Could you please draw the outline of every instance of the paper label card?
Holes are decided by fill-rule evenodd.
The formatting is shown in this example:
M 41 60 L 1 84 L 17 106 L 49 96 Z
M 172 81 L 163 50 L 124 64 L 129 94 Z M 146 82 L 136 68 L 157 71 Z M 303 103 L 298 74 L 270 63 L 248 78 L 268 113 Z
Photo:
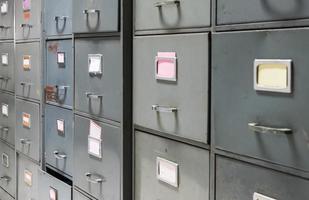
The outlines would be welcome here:
M 3 65 L 7 66 L 9 63 L 8 58 L 8 54 L 2 54 L 1 57 L 1 61 L 2 65 Z
M 89 135 L 91 137 L 98 140 L 101 140 L 101 134 L 102 130 L 101 126 L 95 123 L 94 121 L 90 120 Z
M 57 130 L 59 135 L 64 136 L 65 134 L 65 121 L 63 120 L 58 119 L 57 122 Z
M 24 55 L 23 58 L 23 69 L 28 71 L 29 70 L 31 69 L 31 56 L 29 55 Z
M 57 200 L 58 199 L 57 196 L 58 196 L 57 193 L 58 193 L 56 189 L 52 187 L 50 187 L 49 190 L 49 200 Z
M 57 52 L 57 62 L 59 66 L 60 64 L 62 67 L 65 63 L 65 53 L 63 52 Z
M 98 158 L 102 158 L 102 140 L 101 140 L 94 138 L 90 137 L 92 136 L 88 136 L 88 154 L 92 155 L 93 156 Z
M 89 74 L 98 75 L 102 74 L 102 60 L 103 56 L 100 54 L 89 54 L 88 57 L 88 66 Z
M 3 153 L 2 156 L 2 165 L 7 168 L 9 168 L 9 156 L 7 154 Z
M 8 1 L 3 2 L 1 4 L 1 9 L 0 7 L 1 11 L 1 14 L 7 14 L 8 12 Z
M 174 52 L 158 52 L 156 58 L 155 65 L 156 79 L 161 80 L 176 81 L 177 79 L 177 62 L 176 53 Z
M 159 157 L 157 157 L 157 177 L 159 180 L 168 184 L 175 187 L 178 187 L 178 164 L 167 160 Z
M 3 102 L 2 107 L 2 115 L 8 117 L 8 104 L 4 104 Z
M 27 185 L 30 187 L 32 186 L 32 172 L 31 172 L 28 170 L 24 170 L 24 181 L 26 184 Z
M 27 128 L 31 128 L 31 115 L 27 113 L 23 113 L 22 115 L 22 119 L 23 127 Z

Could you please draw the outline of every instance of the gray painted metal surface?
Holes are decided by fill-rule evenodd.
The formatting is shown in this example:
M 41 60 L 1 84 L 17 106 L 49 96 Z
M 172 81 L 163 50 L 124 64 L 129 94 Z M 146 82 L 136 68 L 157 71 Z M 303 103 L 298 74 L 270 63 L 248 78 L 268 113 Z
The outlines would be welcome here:
M 1 0 L 0 3 L 2 9 L 0 11 L 1 18 L 0 27 L 0 40 L 4 40 L 13 39 L 14 37 L 14 1 L 6 0 Z
M 14 73 L 15 67 L 14 60 L 15 62 L 14 49 L 14 43 L 12 42 L 7 42 L 9 43 L 4 42 L 2 43 L 1 41 L 0 46 L 0 89 L 5 90 L 10 92 L 14 92 L 15 88 L 15 78 Z
M 0 119 L 0 140 L 4 141 L 9 144 L 14 146 L 15 144 L 15 123 L 16 119 L 15 110 L 15 97 L 12 95 L 4 93 L 0 93 L 0 104 L 1 108 Z
M 135 158 L 134 162 L 135 186 L 135 200 L 152 200 L 163 199 L 170 200 L 177 199 L 181 200 L 190 199 L 209 199 L 209 152 L 205 150 L 185 144 L 155 136 L 143 132 L 135 131 Z M 159 157 L 178 164 L 178 173 L 179 185 L 178 187 L 174 187 L 159 180 L 156 175 L 156 171 L 160 170 L 157 165 L 156 160 Z M 167 170 L 171 174 L 171 170 Z
M 133 86 L 133 103 L 134 123 L 145 127 L 205 143 L 207 143 L 208 109 L 208 53 L 208 33 L 194 34 L 158 36 L 134 37 L 134 63 L 133 71 L 134 75 Z M 176 77 L 176 81 L 157 80 L 155 73 L 158 67 L 156 57 L 161 52 L 172 52 L 176 53 L 176 64 L 177 68 Z
M 6 191 L 1 188 L 0 189 L 0 199 L 9 200 L 13 200 L 15 199 L 6 192 Z
M 15 154 L 15 150 L 8 146 L 4 143 L 0 141 L 0 154 L 1 158 L 0 171 L 0 187 L 7 191 L 11 196 L 15 197 L 16 193 L 16 173 Z
M 89 197 L 82 194 L 76 190 L 73 190 L 73 200 L 93 200 L 93 199 Z

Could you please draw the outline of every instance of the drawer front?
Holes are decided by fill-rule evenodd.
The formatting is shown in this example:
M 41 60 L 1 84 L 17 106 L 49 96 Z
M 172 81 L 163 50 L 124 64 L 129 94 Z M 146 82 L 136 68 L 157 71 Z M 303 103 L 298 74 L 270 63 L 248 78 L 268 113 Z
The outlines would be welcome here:
M 26 158 L 22 156 L 18 156 L 18 199 L 22 200 L 26 200 L 30 199 L 33 200 L 41 200 L 38 196 L 39 187 L 38 182 L 38 175 L 39 169 L 40 167 L 32 162 Z
M 15 199 L 6 192 L 6 191 L 1 188 L 0 189 L 0 199 L 9 200 L 13 200 Z
M 216 199 L 221 200 L 235 199 L 239 200 L 258 199 L 258 196 L 262 195 L 269 198 L 262 198 L 264 199 L 277 200 L 292 200 L 290 199 L 300 200 L 308 198 L 309 194 L 308 187 L 309 189 L 309 181 L 286 174 L 260 167 L 234 160 L 222 157 L 217 157 L 216 162 Z
M 209 152 L 205 150 L 174 141 L 162 138 L 141 132 L 135 132 L 135 199 L 138 200 L 173 199 L 185 200 L 186 199 L 208 199 L 209 195 Z
M 0 89 L 12 92 L 14 92 L 15 88 L 14 67 L 14 43 L 0 43 Z M 0 4 L 1 6 L 1 1 Z M 1 32 L 1 28 L 0 30 Z
M 14 146 L 15 144 L 15 123 L 16 119 L 15 110 L 15 97 L 12 95 L 4 93 L 0 93 L 0 104 L 1 108 L 0 115 L 0 139 Z
M 47 101 L 55 103 L 61 106 L 66 106 L 73 107 L 73 98 L 74 92 L 73 77 L 74 75 L 73 68 L 72 40 L 63 40 L 61 41 L 53 41 L 47 42 L 47 67 L 46 71 L 47 77 L 47 86 L 52 86 L 57 94 L 55 98 L 46 98 Z
M 16 44 L 16 84 L 15 88 L 16 92 L 16 95 L 31 99 L 40 100 L 41 98 L 41 75 L 40 42 L 35 42 L 33 43 L 26 43 Z
M 133 88 L 134 104 L 133 102 L 134 123 L 145 127 L 190 139 L 206 143 L 207 141 L 207 135 L 208 90 L 208 34 L 187 34 L 185 35 L 155 36 L 147 37 L 137 37 L 134 41 L 134 62 L 133 71 L 134 75 Z M 175 80 L 163 80 L 167 77 L 175 77 Z M 192 48 L 183 48 L 188 45 Z
M 54 0 L 52 1 L 46 1 L 45 4 L 45 29 L 47 36 L 57 36 L 71 34 L 72 32 L 72 0 Z
M 309 58 L 303 52 L 309 51 L 309 42 L 305 39 L 309 33 L 309 29 L 301 30 L 270 31 L 250 32 L 239 32 L 215 34 L 213 38 L 213 87 L 214 117 L 215 145 L 220 148 L 236 153 L 274 162 L 278 164 L 309 171 L 309 160 L 307 159 L 309 151 L 308 143 L 309 139 L 309 126 L 306 120 L 309 112 L 307 104 L 309 96 L 306 92 L 309 88 L 306 83 L 307 79 L 307 65 Z M 288 70 L 287 64 L 279 64 L 284 59 L 292 59 L 292 70 Z M 275 59 L 259 64 L 259 68 L 255 68 L 254 63 L 261 60 L 254 59 Z M 291 92 L 276 90 L 287 87 L 291 84 Z M 259 91 L 262 88 L 271 91 Z M 260 77 L 256 81 L 253 77 Z M 281 70 L 280 66 L 284 66 Z
M 93 200 L 95 199 L 91 199 L 91 198 L 84 195 L 76 190 L 74 190 L 73 193 L 73 200 Z
M 68 175 L 72 176 L 73 158 L 73 112 L 65 109 L 54 106 L 46 105 L 45 110 L 45 147 L 46 163 Z
M 74 0 L 73 5 L 73 33 L 98 32 L 113 32 L 118 31 L 119 27 L 119 1 L 117 0 Z
M 42 10 L 41 8 L 42 4 L 41 0 L 16 0 L 15 3 L 15 39 L 18 40 L 35 39 L 39 39 L 41 35 L 41 14 Z
M 76 52 L 75 63 L 75 84 L 76 88 L 75 97 L 75 104 L 76 110 L 97 116 L 117 121 L 120 121 L 121 117 L 122 89 L 122 73 L 121 54 L 120 41 L 116 38 L 107 38 L 105 39 L 77 39 L 75 45 Z M 89 67 L 88 60 L 93 60 L 94 65 Z M 100 58 L 101 60 L 101 66 L 100 63 Z
M 1 161 L 0 168 L 0 187 L 2 188 L 12 196 L 15 197 L 16 191 L 16 185 L 15 166 L 15 150 L 8 146 L 2 142 L 0 142 L 0 157 Z
M 261 0 L 263 1 L 249 0 L 217 0 L 217 25 L 232 24 L 248 23 L 257 22 L 265 22 L 283 20 L 303 19 L 309 17 L 309 2 L 305 0 L 295 1 L 285 0 L 277 1 Z
M 40 137 L 40 108 L 39 104 L 29 102 L 17 99 L 16 100 L 16 137 L 15 144 L 16 150 L 28 156 L 37 161 L 39 161 L 40 155 L 39 157 L 40 149 L 39 151 Z
M 137 31 L 142 30 L 159 30 L 180 29 L 197 28 L 206 27 L 210 26 L 211 12 L 210 0 L 170 0 L 172 1 L 166 0 L 135 0 L 135 27 Z
M 1 0 L 0 3 L 0 13 L 1 17 L 0 28 L 0 39 L 2 40 L 9 39 L 13 39 L 14 37 L 14 1 L 6 0 Z
M 120 200 L 120 188 L 121 184 L 120 180 L 121 146 L 121 136 L 120 129 L 111 125 L 95 121 L 75 115 L 75 122 L 74 149 L 74 168 L 73 181 L 75 185 L 96 198 L 101 199 L 111 199 Z
M 45 172 L 41 170 L 39 170 L 39 200 L 71 200 L 72 198 L 71 196 L 72 190 L 71 186 L 53 177 Z

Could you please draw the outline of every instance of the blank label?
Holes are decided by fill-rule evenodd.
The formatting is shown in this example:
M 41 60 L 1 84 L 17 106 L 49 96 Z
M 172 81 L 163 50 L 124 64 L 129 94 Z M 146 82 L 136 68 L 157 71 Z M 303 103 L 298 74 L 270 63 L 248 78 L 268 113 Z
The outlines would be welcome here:
M 58 134 L 63 136 L 65 133 L 65 124 L 64 120 L 57 120 L 57 128 Z
M 8 11 L 8 1 L 6 1 L 2 3 L 1 6 L 1 14 L 6 14 Z
M 157 177 L 159 180 L 164 182 L 175 187 L 178 187 L 178 164 L 167 160 L 159 157 L 157 157 Z
M 63 65 L 65 64 L 65 53 L 63 52 L 58 52 L 57 55 L 57 63 Z
M 26 184 L 27 185 L 30 187 L 32 186 L 32 172 L 28 171 L 30 170 L 25 170 L 24 173 L 24 181 Z
M 9 64 L 8 61 L 8 54 L 2 54 L 1 57 L 1 61 L 2 65 L 8 65 Z
M 54 188 L 50 187 L 49 192 L 49 200 L 57 200 L 57 190 Z
M 102 158 L 102 152 L 101 147 L 102 141 L 91 137 L 89 135 L 88 137 L 88 152 L 89 154 L 98 158 Z
M 2 104 L 2 115 L 6 116 L 7 118 L 8 116 L 8 105 L 6 104 Z
M 102 74 L 102 55 L 100 54 L 89 54 L 88 57 L 88 61 L 89 73 L 92 74 Z

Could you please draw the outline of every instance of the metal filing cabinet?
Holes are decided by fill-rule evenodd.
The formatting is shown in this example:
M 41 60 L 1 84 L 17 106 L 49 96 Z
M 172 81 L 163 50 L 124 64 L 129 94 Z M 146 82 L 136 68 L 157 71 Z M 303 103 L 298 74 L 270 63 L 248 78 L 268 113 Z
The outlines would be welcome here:
M 72 40 L 59 40 L 55 41 L 47 41 L 47 58 L 46 76 L 47 78 L 46 83 L 46 87 L 51 87 L 55 92 L 54 97 L 50 98 L 47 95 L 46 98 L 47 102 L 65 107 L 71 108 L 73 107 L 74 87 L 74 83 L 73 79 L 74 79 L 72 45 Z
M 14 58 L 14 43 L 12 42 L 0 42 L 0 88 L 1 90 L 5 90 L 10 92 L 14 92 L 15 86 L 14 69 L 15 71 Z
M 16 95 L 26 98 L 37 100 L 41 99 L 42 86 L 41 75 L 41 59 L 40 42 L 33 42 L 31 43 L 20 43 L 16 44 L 16 82 L 15 87 Z
M 120 175 L 121 171 L 121 137 L 120 128 L 109 124 L 96 121 L 76 115 L 75 118 L 74 152 L 74 168 L 73 181 L 74 185 L 96 198 L 101 199 L 112 199 L 119 200 L 121 195 L 121 179 Z
M 181 200 L 188 199 L 208 199 L 209 195 L 209 152 L 205 150 L 185 144 L 145 133 L 137 131 L 135 133 L 135 159 L 134 161 L 135 187 L 134 191 L 136 200 L 150 200 L 163 199 L 170 200 L 177 199 Z
M 208 102 L 208 59 L 209 50 L 207 33 L 192 34 L 157 36 L 150 36 L 136 37 L 134 40 L 134 64 L 133 71 L 134 75 L 133 86 L 133 103 L 134 123 L 138 125 L 171 134 L 205 143 L 207 142 Z M 190 46 L 189 49 L 184 47 Z
M 1 161 L 0 168 L 0 187 L 2 188 L 12 196 L 15 197 L 16 193 L 16 177 L 15 173 L 16 169 L 15 158 L 15 150 L 4 143 L 0 141 L 0 157 Z
M 76 33 L 99 32 L 115 32 L 119 30 L 119 0 L 73 0 L 73 32 Z
M 172 29 L 187 29 L 207 27 L 210 26 L 211 12 L 211 5 L 210 0 L 150 0 L 134 0 L 135 16 L 135 30 L 137 31 L 146 30 L 151 31 L 158 30 L 162 30 L 166 31 Z
M 16 99 L 16 140 L 15 144 L 16 150 L 33 159 L 40 162 L 40 126 L 41 121 L 40 114 L 40 108 L 39 104 L 27 101 Z
M 253 23 L 258 22 L 281 21 L 285 20 L 302 19 L 309 18 L 309 2 L 306 0 L 291 1 L 289 0 L 271 1 L 265 0 L 258 1 L 254 0 L 217 0 L 217 25 L 234 24 Z
M 1 199 L 6 200 L 13 200 L 15 199 L 4 190 L 1 188 L 0 189 L 0 199 L 3 200 Z
M 303 200 L 308 198 L 309 194 L 308 187 L 309 189 L 309 181 L 305 179 L 260 167 L 246 163 L 219 156 L 216 160 L 216 199 L 221 200 L 231 200 L 229 199 L 246 200 L 250 199 L 257 200 L 261 199 L 270 200 Z
M 12 0 L 1 0 L 0 3 L 0 14 L 1 18 L 0 27 L 0 40 L 6 40 L 13 39 L 14 37 L 14 1 Z
M 13 95 L 5 93 L 1 93 L 0 96 L 0 104 L 1 108 L 0 117 L 0 140 L 1 140 L 13 146 L 15 145 L 15 117 L 16 119 L 15 112 L 15 98 Z
M 46 35 L 49 36 L 56 36 L 67 35 L 72 33 L 72 0 L 54 0 L 52 1 L 45 1 L 45 27 Z
M 16 0 L 15 3 L 15 39 L 18 40 L 39 39 L 40 39 L 41 35 L 42 9 L 42 4 L 41 0 Z
M 85 195 L 76 190 L 74 190 L 73 193 L 73 200 L 95 200 L 87 195 Z
M 72 190 L 71 186 L 57 179 L 52 176 L 41 170 L 39 170 L 39 180 L 38 178 L 39 186 L 39 200 L 71 200 L 72 198 Z
M 45 108 L 45 148 L 46 164 L 66 175 L 72 176 L 73 164 L 73 133 L 74 135 L 73 128 L 73 111 L 57 107 L 56 106 L 46 105 Z
M 303 170 L 309 172 L 309 160 L 307 159 L 309 151 L 308 144 L 309 139 L 307 118 L 309 113 L 307 104 L 309 97 L 307 92 L 309 88 L 307 82 L 307 77 L 309 58 L 303 53 L 309 51 L 309 42 L 305 39 L 309 33 L 309 29 L 295 29 L 293 30 L 281 30 L 249 32 L 218 33 L 213 36 L 213 84 L 214 120 L 215 142 L 216 147 L 222 149 L 287 166 Z
M 121 117 L 122 93 L 122 81 L 121 46 L 119 38 L 111 37 L 104 38 L 80 39 L 75 39 L 75 89 L 76 87 L 75 96 L 75 109 L 80 112 L 87 113 L 100 117 L 116 121 L 120 121 Z
M 22 200 L 30 200 L 28 199 L 34 200 L 38 200 L 39 185 L 38 181 L 39 173 L 38 175 L 39 169 L 40 167 L 21 155 L 19 155 L 17 161 L 18 171 L 18 186 L 17 184 L 18 190 L 18 195 L 17 199 Z

